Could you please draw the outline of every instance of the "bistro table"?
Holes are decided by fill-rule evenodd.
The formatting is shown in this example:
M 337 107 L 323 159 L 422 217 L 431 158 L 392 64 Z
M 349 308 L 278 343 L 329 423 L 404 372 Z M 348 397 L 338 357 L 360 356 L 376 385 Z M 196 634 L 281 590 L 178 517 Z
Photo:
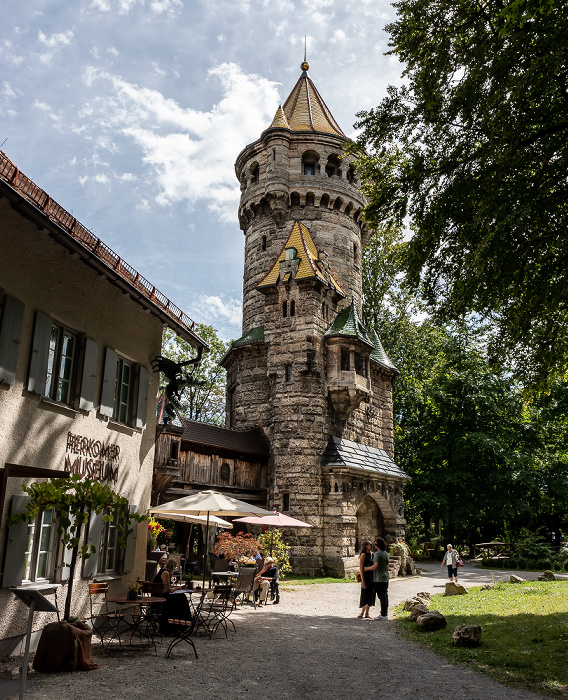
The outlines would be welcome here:
M 157 596 L 139 596 L 134 600 L 130 599 L 126 596 L 106 596 L 102 601 L 106 603 L 113 603 L 117 605 L 124 606 L 133 605 L 140 606 L 140 613 L 132 615 L 133 621 L 129 622 L 125 620 L 126 628 L 121 632 L 118 627 L 113 638 L 117 638 L 121 647 L 121 635 L 130 633 L 130 642 L 132 642 L 132 638 L 135 633 L 139 634 L 147 639 L 149 646 L 155 646 L 154 638 L 156 626 L 156 622 L 153 616 L 152 609 L 152 605 L 162 604 L 166 602 L 166 598 Z

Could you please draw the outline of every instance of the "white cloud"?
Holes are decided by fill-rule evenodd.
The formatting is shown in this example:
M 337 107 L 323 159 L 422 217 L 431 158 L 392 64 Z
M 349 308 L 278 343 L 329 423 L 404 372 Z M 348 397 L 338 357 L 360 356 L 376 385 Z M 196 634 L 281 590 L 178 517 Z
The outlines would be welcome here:
M 179 0 L 153 0 L 150 4 L 152 11 L 158 14 L 165 13 L 172 14 L 177 9 L 183 8 L 183 3 Z
M 118 56 L 119 55 L 119 51 L 113 46 L 111 47 L 109 47 L 105 52 L 114 56 Z
M 3 96 L 8 99 L 15 99 L 19 94 L 22 95 L 21 91 L 17 89 L 15 91 L 12 87 L 9 82 L 4 82 L 2 91 L 0 93 Z
M 224 63 L 208 71 L 209 78 L 220 82 L 222 97 L 208 112 L 184 107 L 155 90 L 132 84 L 119 77 L 92 68 L 85 73 L 84 80 L 90 85 L 97 80 L 109 81 L 112 87 L 110 98 L 100 98 L 88 107 L 96 110 L 100 127 L 106 129 L 111 143 L 120 133 L 129 136 L 141 149 L 144 163 L 149 166 L 155 179 L 156 201 L 163 206 L 185 201 L 190 208 L 200 201 L 205 201 L 211 211 L 221 220 L 234 222 L 239 195 L 239 187 L 234 174 L 234 162 L 241 149 L 256 138 L 270 123 L 279 102 L 277 84 L 254 74 L 245 74 L 235 63 Z
M 64 33 L 52 33 L 49 37 L 40 30 L 38 33 L 38 38 L 41 43 L 50 48 L 57 48 L 61 46 L 69 45 L 74 35 L 74 33 L 71 29 Z
M 198 317 L 208 323 L 214 325 L 217 323 L 227 324 L 236 328 L 240 328 L 242 321 L 242 302 L 235 298 L 224 296 L 217 296 L 199 295 L 197 304 L 191 306 L 199 310 Z
M 347 36 L 344 30 L 340 29 L 334 31 L 332 36 L 331 39 L 332 42 L 337 42 L 346 40 Z
M 167 75 L 167 70 L 161 68 L 158 61 L 152 61 L 152 65 L 155 73 L 162 76 Z

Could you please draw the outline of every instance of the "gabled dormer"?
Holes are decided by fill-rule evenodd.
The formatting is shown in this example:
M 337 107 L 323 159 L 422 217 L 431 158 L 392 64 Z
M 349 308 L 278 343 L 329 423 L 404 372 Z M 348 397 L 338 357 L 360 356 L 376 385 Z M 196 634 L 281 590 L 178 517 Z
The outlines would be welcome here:
M 324 251 L 318 251 L 308 228 L 299 221 L 295 221 L 291 231 L 278 257 L 269 271 L 256 287 L 259 291 L 263 292 L 281 283 L 288 284 L 293 280 L 297 283 L 312 281 L 317 281 L 331 290 L 337 299 L 344 298 L 345 294 L 334 277 L 329 266 L 326 261 Z

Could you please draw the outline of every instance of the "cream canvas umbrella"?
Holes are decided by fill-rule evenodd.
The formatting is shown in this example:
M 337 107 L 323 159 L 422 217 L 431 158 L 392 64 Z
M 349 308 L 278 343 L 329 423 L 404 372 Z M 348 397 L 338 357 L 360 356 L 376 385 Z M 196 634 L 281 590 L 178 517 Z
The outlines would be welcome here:
M 206 516 L 207 542 L 208 538 L 210 516 L 222 516 L 229 517 L 259 515 L 264 516 L 271 515 L 271 511 L 263 509 L 219 492 L 211 490 L 204 490 L 150 509 L 150 513 L 157 515 L 159 513 L 171 513 L 183 515 L 189 515 Z M 206 562 L 206 553 L 205 551 L 203 566 L 203 587 L 205 584 Z
M 313 527 L 313 525 L 297 519 L 282 514 L 276 511 L 272 511 L 268 516 L 258 516 L 244 517 L 235 519 L 235 522 L 240 522 L 273 528 L 274 527 Z M 271 535 L 270 548 L 270 556 L 272 556 L 273 539 Z

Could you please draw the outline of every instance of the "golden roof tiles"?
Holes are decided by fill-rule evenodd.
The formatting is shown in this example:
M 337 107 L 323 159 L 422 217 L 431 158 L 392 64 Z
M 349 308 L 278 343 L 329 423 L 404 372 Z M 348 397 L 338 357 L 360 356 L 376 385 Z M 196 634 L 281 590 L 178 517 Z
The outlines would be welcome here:
M 342 138 L 346 137 L 318 92 L 314 84 L 308 75 L 307 70 L 310 66 L 306 63 L 302 63 L 303 72 L 284 104 L 277 111 L 271 127 L 287 128 L 293 131 L 308 131 L 333 134 Z
M 319 260 L 319 254 L 308 228 L 299 221 L 295 221 L 292 230 L 277 259 L 266 276 L 257 285 L 258 289 L 274 286 L 278 283 L 280 276 L 280 263 L 286 259 L 286 250 L 292 248 L 296 251 L 294 259 L 298 260 L 297 267 L 294 277 L 295 281 L 316 279 L 334 290 L 342 296 L 346 296 L 326 265 Z M 292 273 L 287 271 L 282 281 L 287 282 L 291 279 Z

